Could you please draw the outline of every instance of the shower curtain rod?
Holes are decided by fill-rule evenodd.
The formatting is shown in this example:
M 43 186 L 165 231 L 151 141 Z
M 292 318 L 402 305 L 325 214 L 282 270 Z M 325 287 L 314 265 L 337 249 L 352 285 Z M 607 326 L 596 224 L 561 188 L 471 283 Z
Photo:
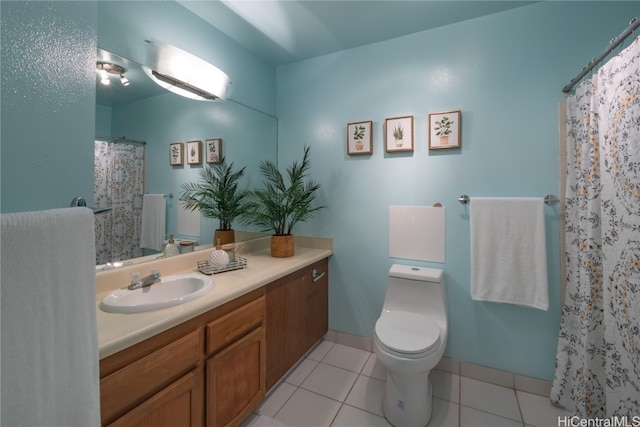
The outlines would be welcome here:
M 611 40 L 606 50 L 599 56 L 592 59 L 583 69 L 580 74 L 570 81 L 571 82 L 562 88 L 562 93 L 567 93 L 586 75 L 610 53 L 640 26 L 640 19 L 636 17 L 629 22 L 629 26 L 617 37 Z
M 123 137 L 117 138 L 119 137 L 113 137 L 107 136 L 97 135 L 94 137 L 98 140 L 108 141 L 116 143 L 133 144 L 139 144 L 146 145 L 146 141 L 133 140 Z

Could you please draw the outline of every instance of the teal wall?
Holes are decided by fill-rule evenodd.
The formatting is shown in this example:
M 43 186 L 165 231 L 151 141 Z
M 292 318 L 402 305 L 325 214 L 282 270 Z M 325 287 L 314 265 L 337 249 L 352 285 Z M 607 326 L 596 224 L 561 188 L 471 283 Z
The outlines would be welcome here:
M 93 201 L 93 178 L 94 134 L 110 127 L 108 115 L 103 111 L 95 118 L 95 62 L 97 45 L 140 63 L 145 59 L 145 39 L 159 40 L 181 47 L 217 65 L 231 76 L 233 83 L 229 95 L 240 102 L 271 114 L 275 111 L 275 68 L 261 60 L 175 2 L 124 2 L 116 1 L 94 2 L 42 2 L 4 1 L 0 2 L 2 24 L 1 74 L 2 78 L 1 169 L 1 212 L 12 212 L 67 207 L 75 196 L 82 195 L 91 205 Z
M 186 50 L 214 64 L 229 75 L 232 81 L 228 97 L 252 108 L 231 101 L 213 102 L 197 102 L 168 93 L 122 107 L 100 108 L 97 125 L 109 124 L 109 130 L 102 134 L 146 141 L 146 166 L 145 177 L 146 191 L 150 193 L 173 193 L 175 197 L 167 203 L 167 232 L 177 236 L 177 203 L 182 183 L 199 180 L 199 172 L 203 166 L 169 166 L 169 143 L 190 141 L 223 138 L 223 155 L 238 168 L 247 166 L 247 174 L 240 184 L 242 188 L 258 185 L 258 165 L 261 160 L 277 161 L 277 120 L 271 116 L 275 111 L 275 67 L 266 63 L 177 3 L 164 1 L 134 2 L 109 1 L 98 3 L 98 47 L 139 63 L 146 62 L 146 39 L 168 43 Z M 201 218 L 200 244 L 212 244 L 213 232 L 219 225 L 217 220 Z M 251 228 L 234 224 L 234 228 L 245 230 Z
M 86 143 L 93 140 L 94 130 L 96 23 L 96 3 L 80 2 L 19 2 L 1 1 L 0 5 L 2 46 L 1 53 L 1 163 L 0 167 L 1 195 L 1 212 L 13 212 L 68 207 L 74 196 L 83 195 L 90 203 L 93 199 L 93 145 Z
M 232 83 L 228 96 L 244 104 L 273 115 L 275 111 L 275 67 L 262 60 L 185 8 L 173 1 L 100 1 L 98 5 L 98 47 L 142 64 L 146 62 L 146 39 L 167 43 L 187 51 L 215 65 L 230 76 Z
M 231 97 L 279 117 L 279 160 L 284 166 L 301 157 L 304 143 L 312 147 L 312 174 L 322 185 L 319 202 L 329 206 L 310 221 L 297 226 L 295 233 L 334 237 L 335 255 L 331 258 L 330 328 L 370 337 L 383 300 L 388 268 L 395 260 L 388 257 L 388 206 L 393 204 L 424 205 L 443 202 L 447 217 L 446 263 L 426 265 L 444 268 L 449 299 L 450 329 L 447 356 L 550 380 L 553 372 L 559 317 L 559 229 L 558 206 L 546 208 L 551 305 L 549 312 L 471 301 L 469 295 L 469 222 L 467 209 L 455 200 L 462 192 L 475 196 L 539 196 L 558 192 L 557 105 L 565 97 L 559 90 L 640 11 L 639 2 L 544 2 L 498 14 L 285 66 L 275 71 L 170 3 L 148 9 L 150 2 L 103 3 L 81 2 L 0 2 L 2 42 L 1 212 L 45 209 L 67 206 L 73 196 L 93 194 L 94 66 L 96 45 L 141 62 L 141 39 L 154 38 L 185 48 L 225 69 L 234 81 Z M 427 151 L 426 118 L 430 112 L 462 109 L 462 150 Z M 382 143 L 383 119 L 402 115 L 415 116 L 415 151 L 411 154 L 385 155 Z M 345 148 L 345 123 L 364 120 L 374 120 L 374 155 L 365 157 L 348 157 Z M 108 30 L 105 14 L 119 10 L 130 9 L 129 22 Z M 167 164 L 165 149 L 148 162 Z M 194 173 L 188 167 L 178 173 Z
M 541 196 L 559 193 L 558 150 L 558 103 L 565 98 L 560 89 L 640 12 L 639 2 L 546 2 L 280 67 L 277 72 L 277 113 L 279 120 L 279 160 L 282 166 L 301 156 L 304 144 L 311 145 L 312 175 L 322 184 L 318 202 L 329 206 L 313 220 L 298 226 L 294 233 L 334 237 L 334 254 L 330 263 L 330 328 L 370 338 L 384 298 L 388 269 L 393 262 L 422 264 L 444 269 L 449 302 L 449 342 L 445 354 L 449 357 L 545 379 L 553 379 L 560 313 L 560 291 L 559 206 L 546 207 L 550 301 L 549 312 L 470 300 L 469 210 L 457 201 L 458 195 L 485 196 Z M 388 256 L 388 210 L 390 205 L 430 205 L 440 201 L 446 209 L 446 262 L 442 264 L 393 259 Z M 462 149 L 428 151 L 426 122 L 428 113 L 462 109 Z M 383 142 L 384 118 L 414 115 L 414 152 L 410 154 L 385 154 Z M 374 155 L 349 157 L 346 153 L 346 123 L 373 120 Z
M 189 165 L 185 162 L 184 166 L 169 166 L 169 143 L 183 142 L 186 151 L 186 141 L 199 140 L 204 144 L 206 139 L 222 138 L 222 152 L 229 162 L 233 162 L 236 169 L 246 166 L 246 172 L 239 185 L 241 189 L 259 186 L 261 179 L 259 175 L 259 164 L 262 160 L 277 161 L 277 120 L 273 117 L 230 101 L 222 102 L 198 102 L 172 94 L 165 94 L 119 108 L 113 108 L 111 135 L 125 135 L 129 138 L 146 141 L 146 169 L 145 173 L 146 191 L 150 193 L 174 193 L 174 198 L 167 203 L 167 232 L 179 237 L 177 233 L 177 205 L 182 183 L 198 181 L 202 165 Z M 198 244 L 212 244 L 214 230 L 220 226 L 218 220 L 201 218 L 201 232 Z M 245 230 L 252 229 L 237 222 L 233 224 L 235 229 Z
M 107 136 L 118 135 L 112 132 L 111 125 L 112 108 L 106 106 L 100 105 L 96 105 L 95 124 L 95 135 Z

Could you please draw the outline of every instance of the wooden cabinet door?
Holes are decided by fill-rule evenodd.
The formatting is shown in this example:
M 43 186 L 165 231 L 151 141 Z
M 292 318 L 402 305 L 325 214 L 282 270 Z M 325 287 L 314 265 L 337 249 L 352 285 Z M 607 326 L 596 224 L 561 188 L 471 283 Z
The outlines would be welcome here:
M 302 342 L 303 326 L 300 321 L 304 310 L 300 303 L 302 296 L 302 287 L 296 285 L 300 280 L 302 276 L 297 273 L 293 274 L 277 280 L 267 285 L 267 311 L 266 318 L 267 340 L 267 390 L 276 384 L 279 380 L 299 358 L 300 349 L 304 346 Z
M 137 348 L 143 348 L 146 355 L 125 365 L 121 368 L 101 378 L 100 382 L 101 396 L 101 419 L 103 425 L 107 425 L 132 410 L 181 378 L 188 372 L 192 371 L 201 361 L 203 350 L 203 329 L 199 328 L 168 344 L 154 351 L 146 352 L 146 342 L 138 344 Z M 128 349 L 109 358 L 119 363 L 118 359 L 128 361 Z
M 328 329 L 328 260 L 326 259 L 311 266 L 311 272 L 305 278 L 306 298 L 305 304 L 307 311 L 304 315 L 304 322 L 306 330 L 306 335 L 305 346 L 303 354 L 327 333 Z M 315 279 L 311 273 L 315 268 L 317 276 Z
M 265 328 L 261 326 L 207 360 L 207 426 L 212 427 L 232 426 L 239 425 L 264 398 L 266 391 L 265 381 L 266 357 Z
M 174 427 L 178 426 L 185 427 L 203 427 L 204 410 L 203 405 L 202 369 L 198 369 L 189 373 L 147 400 L 109 425 L 113 427 Z
M 280 379 L 328 330 L 328 260 L 324 259 L 306 268 L 291 274 L 272 283 L 267 286 L 267 390 L 276 384 Z M 315 268 L 318 275 L 325 273 L 320 279 L 314 281 L 311 273 Z

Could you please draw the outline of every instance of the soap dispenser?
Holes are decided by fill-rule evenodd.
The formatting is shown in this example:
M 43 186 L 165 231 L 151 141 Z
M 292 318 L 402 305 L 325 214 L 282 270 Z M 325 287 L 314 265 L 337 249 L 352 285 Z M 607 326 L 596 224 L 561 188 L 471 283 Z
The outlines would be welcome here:
M 164 250 L 164 255 L 165 257 L 169 257 L 174 256 L 179 254 L 179 249 L 177 245 L 175 243 L 173 238 L 173 234 L 169 234 L 169 238 L 168 243 L 165 247 Z

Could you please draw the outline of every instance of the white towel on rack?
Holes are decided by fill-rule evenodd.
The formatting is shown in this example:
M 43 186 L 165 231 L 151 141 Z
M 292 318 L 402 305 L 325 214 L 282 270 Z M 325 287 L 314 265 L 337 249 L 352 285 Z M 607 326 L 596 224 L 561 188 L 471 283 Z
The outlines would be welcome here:
M 470 206 L 471 262 L 471 295 L 474 300 L 516 304 L 547 311 L 548 307 L 548 288 L 544 210 L 543 198 L 471 198 Z
M 166 204 L 164 194 L 144 194 L 143 198 L 142 217 L 140 244 L 141 248 L 146 248 L 158 251 L 162 251 L 165 231 L 165 226 Z
M 90 209 L 74 207 L 44 211 L 1 214 L 1 221 L 2 333 L 1 353 L 2 363 L 2 426 L 100 426 L 99 377 L 99 356 L 96 329 L 94 215 Z

